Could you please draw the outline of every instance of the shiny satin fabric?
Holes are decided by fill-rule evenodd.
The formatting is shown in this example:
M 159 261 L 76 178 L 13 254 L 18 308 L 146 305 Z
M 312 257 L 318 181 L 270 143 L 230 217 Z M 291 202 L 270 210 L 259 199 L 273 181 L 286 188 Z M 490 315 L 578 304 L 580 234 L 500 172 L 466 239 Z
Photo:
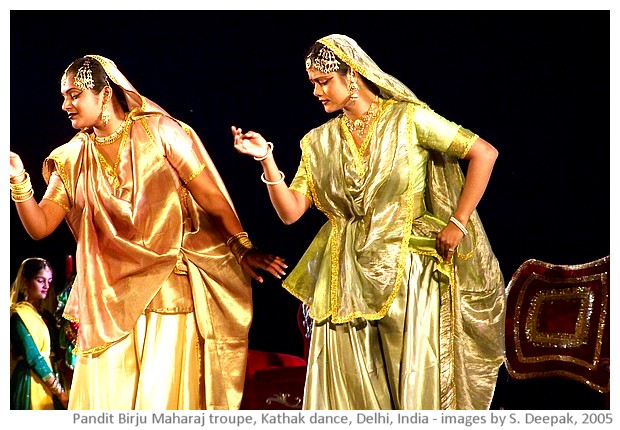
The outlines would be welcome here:
M 464 238 L 457 249 L 454 261 L 455 287 L 442 295 L 441 318 L 443 323 L 441 327 L 442 375 L 446 375 L 446 383 L 442 385 L 442 405 L 450 409 L 488 409 L 492 400 L 497 378 L 497 371 L 505 358 L 505 341 L 504 337 L 506 305 L 505 283 L 498 261 L 494 254 L 478 213 L 474 210 L 466 227 L 470 234 Z M 464 182 L 463 174 L 457 161 L 441 153 L 430 153 L 429 163 L 427 205 L 428 210 L 442 220 L 447 220 L 452 214 Z
M 385 100 L 367 139 L 358 152 L 341 118 L 335 118 L 309 132 L 302 140 L 302 161 L 290 188 L 306 195 L 330 219 L 318 233 L 298 264 L 283 283 L 285 288 L 310 306 L 310 315 L 316 319 L 316 331 L 313 335 L 305 402 L 307 408 L 416 409 L 488 409 L 492 398 L 498 371 L 504 356 L 503 332 L 505 305 L 504 283 L 501 272 L 477 213 L 473 213 L 467 226 L 471 233 L 460 244 L 453 262 L 445 262 L 435 251 L 435 236 L 445 226 L 456 207 L 463 184 L 463 174 L 456 159 L 466 155 L 477 136 L 436 114 L 399 81 L 380 70 L 351 38 L 341 35 L 332 35 L 319 40 L 348 64 L 380 87 Z M 346 386 L 338 369 L 347 367 L 362 380 L 378 359 L 387 367 L 391 380 L 412 381 L 403 392 L 366 381 Z M 427 331 L 417 327 L 418 336 L 407 336 L 390 343 L 380 324 L 401 321 L 411 331 L 417 313 L 431 316 Z M 397 298 L 422 288 L 438 292 L 437 308 L 406 307 L 408 302 Z M 438 360 L 415 377 L 408 373 L 418 354 L 427 357 L 430 350 L 439 355 Z M 425 268 L 411 272 L 406 271 L 407 262 L 423 260 Z M 392 319 L 391 314 L 405 314 L 404 320 Z M 437 339 L 436 347 L 425 339 Z M 368 329 L 357 330 L 360 323 Z
M 78 356 L 73 379 L 81 382 L 73 386 L 70 398 L 69 409 L 107 410 L 193 410 L 205 408 L 204 397 L 199 394 L 204 388 L 201 384 L 201 342 L 197 331 L 194 313 L 168 314 L 149 312 L 140 316 L 133 332 L 124 338 L 113 347 L 97 354 Z M 101 393 L 112 393 L 103 397 Z
M 210 409 L 235 409 L 239 407 L 242 393 L 252 308 L 249 277 L 244 273 L 200 206 L 195 201 L 184 185 L 205 169 L 230 202 L 230 198 L 222 181 L 205 148 L 191 127 L 171 117 L 157 105 L 139 94 L 108 59 L 92 56 L 102 63 L 111 79 L 122 87 L 130 108 L 130 131 L 113 167 L 100 156 L 89 130 L 82 130 L 69 142 L 53 151 L 44 163 L 43 174 L 49 185 L 44 198 L 57 202 L 67 211 L 66 220 L 77 242 L 76 261 L 77 275 L 63 315 L 80 324 L 76 354 L 97 356 L 117 343 L 127 343 L 127 337 L 135 335 L 136 325 L 147 308 L 156 309 L 162 307 L 160 290 L 173 272 L 184 275 L 190 282 L 191 299 L 183 299 L 189 288 L 179 284 L 179 291 L 168 297 L 162 316 L 175 318 L 189 310 L 187 300 L 191 302 L 196 316 L 194 320 L 203 342 L 201 379 L 206 380 L 204 404 Z
M 310 316 L 319 323 L 329 318 L 332 323 L 342 323 L 358 318 L 373 320 L 384 317 L 400 288 L 414 220 L 425 212 L 425 184 L 429 149 L 448 151 L 455 149 L 453 143 L 460 130 L 457 125 L 442 121 L 425 107 L 405 102 L 390 100 L 383 102 L 369 135 L 365 153 L 358 150 L 342 121 L 336 118 L 308 133 L 302 140 L 302 174 L 293 180 L 290 188 L 295 189 L 302 183 L 306 183 L 315 206 L 327 215 L 329 222 L 319 233 L 297 266 L 284 281 L 284 286 L 300 299 L 311 304 Z M 424 141 L 417 140 L 420 133 L 428 136 Z
M 449 288 L 446 276 L 437 276 L 436 261 L 431 257 L 409 252 L 405 267 L 404 286 L 399 289 L 394 302 L 384 318 L 374 321 L 359 319 L 344 324 L 320 323 L 313 326 L 313 340 L 310 351 L 309 363 L 314 367 L 309 368 L 303 409 L 332 409 L 347 410 L 376 409 L 387 410 L 391 409 L 426 410 L 440 408 L 439 341 L 439 308 L 440 288 Z
M 47 363 L 50 369 L 52 369 L 51 359 L 50 361 L 51 343 L 49 330 L 41 316 L 33 306 L 27 302 L 19 302 L 11 307 L 11 313 L 16 312 L 20 317 L 29 332 L 41 355 Z M 33 370 L 30 370 L 30 407 L 34 410 L 50 410 L 55 409 L 52 394 L 43 381 L 37 376 Z

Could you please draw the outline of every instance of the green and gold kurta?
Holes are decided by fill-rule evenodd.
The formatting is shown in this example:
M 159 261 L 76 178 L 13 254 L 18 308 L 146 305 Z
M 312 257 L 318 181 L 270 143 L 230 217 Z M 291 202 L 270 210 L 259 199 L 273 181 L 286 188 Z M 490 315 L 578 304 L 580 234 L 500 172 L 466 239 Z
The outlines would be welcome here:
M 471 233 L 460 243 L 454 263 L 446 263 L 435 250 L 435 236 L 445 226 L 455 207 L 463 184 L 463 176 L 456 158 L 466 155 L 477 136 L 440 116 L 384 75 L 349 38 L 338 36 L 320 40 L 356 70 L 380 86 L 384 99 L 379 114 L 361 147 L 357 148 L 341 117 L 333 119 L 308 133 L 301 141 L 302 161 L 290 188 L 306 195 L 329 219 L 317 235 L 300 261 L 284 282 L 285 288 L 310 306 L 310 314 L 315 322 L 308 368 L 304 407 L 312 409 L 488 409 L 493 393 L 498 369 L 503 359 L 504 285 L 501 272 L 476 212 L 472 214 L 468 227 Z

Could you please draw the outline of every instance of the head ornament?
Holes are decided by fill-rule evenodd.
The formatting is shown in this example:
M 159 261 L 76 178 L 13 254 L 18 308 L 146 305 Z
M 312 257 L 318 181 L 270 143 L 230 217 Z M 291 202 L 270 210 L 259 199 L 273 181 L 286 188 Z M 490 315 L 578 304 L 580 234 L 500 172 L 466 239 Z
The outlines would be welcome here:
M 330 50 L 336 57 L 380 88 L 382 97 L 387 98 L 393 98 L 399 100 L 421 103 L 411 90 L 396 78 L 384 72 L 353 39 L 345 35 L 339 34 L 331 34 L 316 41 Z
M 323 73 L 328 74 L 339 70 L 340 66 L 340 62 L 335 55 L 329 48 L 323 47 L 319 51 L 315 58 L 313 60 L 310 55 L 306 59 L 306 69 L 310 69 L 312 67 Z

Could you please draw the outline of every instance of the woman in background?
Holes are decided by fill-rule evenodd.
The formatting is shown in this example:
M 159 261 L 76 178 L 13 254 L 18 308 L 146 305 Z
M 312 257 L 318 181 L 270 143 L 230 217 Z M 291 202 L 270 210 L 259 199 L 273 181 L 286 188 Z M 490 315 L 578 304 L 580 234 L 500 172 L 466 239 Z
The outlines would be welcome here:
M 58 336 L 53 315 L 44 309 L 44 302 L 52 293 L 53 272 L 48 262 L 41 258 L 28 258 L 22 262 L 15 279 L 11 286 L 11 308 L 10 327 L 11 349 L 11 377 L 10 381 L 11 409 L 67 409 L 68 397 L 53 368 L 52 356 L 55 352 Z

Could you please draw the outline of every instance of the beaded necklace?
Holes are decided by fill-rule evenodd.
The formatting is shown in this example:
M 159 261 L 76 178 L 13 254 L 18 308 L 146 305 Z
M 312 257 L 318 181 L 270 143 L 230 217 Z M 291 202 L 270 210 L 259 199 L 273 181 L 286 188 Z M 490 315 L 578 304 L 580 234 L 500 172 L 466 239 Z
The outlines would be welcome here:
M 121 136 L 125 130 L 131 123 L 131 117 L 127 114 L 124 120 L 115 131 L 111 134 L 107 136 L 103 137 L 98 137 L 93 134 L 95 145 L 107 145 L 111 144 L 117 140 Z

